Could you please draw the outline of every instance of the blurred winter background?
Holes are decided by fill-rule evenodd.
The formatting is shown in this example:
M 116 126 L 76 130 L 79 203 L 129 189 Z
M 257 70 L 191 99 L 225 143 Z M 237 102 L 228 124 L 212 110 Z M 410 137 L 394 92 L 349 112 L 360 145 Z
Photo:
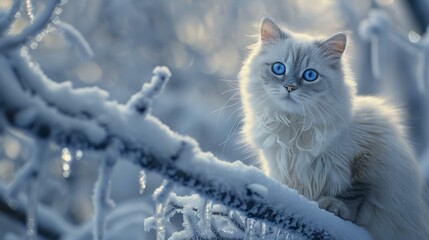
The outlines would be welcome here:
M 288 0 L 264 1 L 260 0 L 212 1 L 180 0 L 73 0 L 66 3 L 57 13 L 63 21 L 75 27 L 88 41 L 94 53 L 93 57 L 88 58 L 73 44 L 63 40 L 61 35 L 54 32 L 27 44 L 30 54 L 50 78 L 58 82 L 71 81 L 75 87 L 97 86 L 108 91 L 112 100 L 123 102 L 140 89 L 142 84 L 150 79 L 152 69 L 158 65 L 166 65 L 171 69 L 173 76 L 165 91 L 156 101 L 153 113 L 174 130 L 191 136 L 198 140 L 203 150 L 212 152 L 220 158 L 228 161 L 240 159 L 248 163 L 255 162 L 243 152 L 238 143 L 240 123 L 240 108 L 236 77 L 248 46 L 255 42 L 259 21 L 264 16 L 269 16 L 293 30 L 318 35 L 329 35 L 339 31 L 350 32 L 350 42 L 346 51 L 357 80 L 360 94 L 386 94 L 405 109 L 412 142 L 422 162 L 429 161 L 427 150 L 428 124 L 427 78 L 422 77 L 427 62 L 422 55 L 423 50 L 415 47 L 419 43 L 429 21 L 429 0 L 380 0 L 376 1 L 318 0 Z M 42 189 L 41 201 L 73 224 L 80 225 L 90 221 L 94 213 L 91 200 L 93 184 L 97 176 L 97 157 L 87 153 L 66 167 L 64 163 L 70 156 L 67 150 L 52 145 L 51 157 L 55 159 L 49 167 Z M 143 194 L 139 193 L 139 169 L 125 161 L 120 161 L 115 167 L 112 182 L 112 199 L 119 205 L 128 202 L 137 202 L 146 206 L 141 214 L 141 222 L 125 227 L 122 235 L 114 239 L 154 239 L 154 235 L 143 233 L 143 219 L 153 213 L 152 192 L 160 183 L 162 178 L 153 174 L 148 175 L 148 185 Z M 27 142 L 10 135 L 1 135 L 0 140 L 0 180 L 4 186 L 13 179 L 15 173 L 28 158 L 30 151 Z M 381 34 L 377 41 L 365 41 L 366 34 L 359 34 L 359 27 L 374 8 L 382 9 L 389 17 L 391 34 Z M 0 211 L 0 239 L 11 236 L 11 232 L 18 236 L 25 236 L 25 226 L 7 216 Z M 23 8 L 18 15 L 10 34 L 18 33 L 29 20 Z M 5 12 L 11 5 L 13 0 L 0 0 L 0 8 Z M 42 9 L 45 1 L 33 1 L 35 11 Z

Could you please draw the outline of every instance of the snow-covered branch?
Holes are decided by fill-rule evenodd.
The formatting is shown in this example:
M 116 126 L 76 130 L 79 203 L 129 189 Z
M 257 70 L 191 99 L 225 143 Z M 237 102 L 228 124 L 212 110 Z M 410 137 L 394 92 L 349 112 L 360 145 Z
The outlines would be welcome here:
M 188 187 L 210 200 L 241 212 L 247 217 L 260 220 L 271 226 L 283 229 L 310 239 L 371 239 L 364 230 L 349 222 L 344 221 L 325 211 L 319 209 L 316 203 L 307 200 L 292 190 L 266 176 L 258 169 L 244 165 L 240 162 L 228 163 L 218 159 L 210 153 L 203 152 L 195 141 L 189 137 L 179 135 L 175 133 L 148 112 L 147 104 L 160 91 L 170 75 L 169 70 L 162 66 L 155 69 L 152 82 L 131 98 L 127 105 L 122 105 L 113 101 L 106 101 L 107 93 L 95 88 L 73 89 L 69 83 L 56 83 L 45 77 L 38 66 L 24 57 L 15 48 L 0 55 L 0 104 L 1 108 L 0 113 L 11 126 L 26 132 L 34 137 L 55 142 L 59 145 L 76 149 L 104 152 L 107 150 L 116 152 L 120 158 L 128 160 L 140 167 L 160 174 L 173 183 Z
M 18 34 L 14 36 L 9 36 L 5 38 L 0 39 L 0 51 L 4 51 L 8 49 L 13 48 L 25 43 L 33 37 L 42 31 L 49 21 L 50 21 L 52 14 L 60 2 L 62 0 L 49 0 L 46 4 L 44 11 L 37 16 L 33 22 L 25 28 Z M 5 28 L 9 27 L 12 21 L 5 21 Z M 12 6 L 11 13 L 19 10 L 19 5 L 17 10 L 14 8 L 17 3 Z M 16 3 L 21 1 L 15 0 Z
M 21 6 L 21 0 L 14 0 L 11 8 L 5 15 L 0 18 L 0 36 L 4 34 L 11 25 L 15 18 L 16 13 L 18 12 Z

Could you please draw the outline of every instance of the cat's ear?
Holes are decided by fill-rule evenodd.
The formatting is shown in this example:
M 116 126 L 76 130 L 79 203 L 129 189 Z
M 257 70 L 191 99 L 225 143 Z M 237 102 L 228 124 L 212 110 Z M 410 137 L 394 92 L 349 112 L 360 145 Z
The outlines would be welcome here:
M 340 59 L 342 55 L 345 50 L 347 41 L 347 37 L 345 33 L 340 32 L 332 36 L 323 42 L 322 45 L 323 46 L 325 55 L 331 59 Z
M 284 38 L 284 34 L 277 24 L 275 23 L 273 19 L 266 17 L 262 18 L 260 33 L 261 40 L 264 44 L 265 43 L 276 41 L 282 38 Z

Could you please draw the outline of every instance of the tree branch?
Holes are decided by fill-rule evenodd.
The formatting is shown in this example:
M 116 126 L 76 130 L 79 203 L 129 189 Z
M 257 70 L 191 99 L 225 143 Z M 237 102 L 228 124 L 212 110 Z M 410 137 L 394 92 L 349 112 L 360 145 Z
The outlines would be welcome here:
M 11 48 L 17 47 L 22 44 L 28 41 L 33 37 L 43 30 L 50 20 L 53 12 L 60 2 L 62 0 L 52 0 L 47 3 L 43 12 L 37 17 L 33 23 L 25 28 L 18 34 L 14 36 L 10 36 L 6 38 L 0 39 L 0 51 L 4 51 Z M 12 8 L 12 10 L 16 9 Z
M 10 27 L 15 18 L 16 13 L 18 12 L 21 6 L 21 0 L 14 0 L 12 5 L 7 14 L 0 19 L 0 36 L 4 34 Z

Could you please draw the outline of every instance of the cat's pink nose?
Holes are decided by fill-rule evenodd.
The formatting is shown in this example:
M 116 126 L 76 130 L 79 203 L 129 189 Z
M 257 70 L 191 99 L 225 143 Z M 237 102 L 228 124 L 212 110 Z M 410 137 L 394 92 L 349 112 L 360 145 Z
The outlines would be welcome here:
M 293 85 L 287 84 L 285 85 L 284 86 L 288 93 L 289 93 L 297 89 L 297 87 Z

